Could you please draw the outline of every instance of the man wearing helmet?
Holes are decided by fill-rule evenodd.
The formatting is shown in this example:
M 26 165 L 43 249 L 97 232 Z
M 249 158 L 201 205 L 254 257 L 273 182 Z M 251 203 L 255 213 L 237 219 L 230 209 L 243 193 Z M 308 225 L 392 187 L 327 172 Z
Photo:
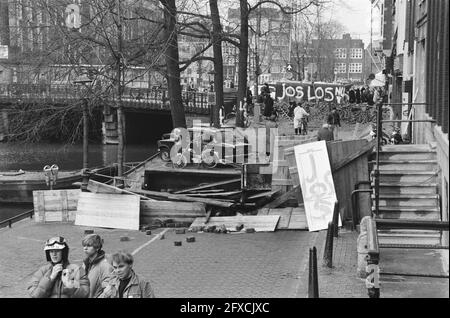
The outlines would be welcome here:
M 35 272 L 27 289 L 32 298 L 85 298 L 89 296 L 89 281 L 85 273 L 84 269 L 74 264 L 70 264 L 68 259 L 69 249 L 67 242 L 63 237 L 55 237 L 47 240 L 44 249 L 48 263 L 40 268 Z

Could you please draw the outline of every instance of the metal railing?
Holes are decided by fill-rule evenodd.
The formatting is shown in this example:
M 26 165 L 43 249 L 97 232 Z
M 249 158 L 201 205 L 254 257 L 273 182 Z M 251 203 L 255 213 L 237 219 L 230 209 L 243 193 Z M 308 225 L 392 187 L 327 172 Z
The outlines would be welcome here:
M 22 220 L 28 217 L 30 217 L 30 219 L 32 219 L 34 215 L 34 210 L 30 210 L 30 211 L 25 212 L 11 218 L 1 221 L 0 222 L 0 228 L 2 228 L 6 226 L 7 225 L 10 229 L 12 226 L 12 224 Z
M 76 101 L 86 97 L 85 91 L 80 87 L 76 85 L 64 84 L 0 84 L 0 100 L 9 102 L 14 101 L 32 101 L 55 102 L 63 103 L 71 101 Z M 170 111 L 170 103 L 167 89 L 157 89 L 137 88 L 125 87 L 123 93 L 122 98 L 122 102 L 125 107 L 129 107 L 162 110 Z M 205 114 L 210 114 L 210 106 L 215 97 L 211 92 L 182 91 L 182 101 L 186 112 Z M 97 98 L 110 102 L 113 106 L 117 98 L 115 91 L 108 94 L 100 92 L 96 92 L 94 86 L 91 93 Z
M 383 104 L 383 102 L 376 103 L 377 115 L 377 119 L 376 150 L 376 160 L 374 172 L 374 184 L 375 206 L 375 210 L 374 212 L 377 217 L 379 215 L 380 189 L 380 154 L 382 150 L 382 139 L 383 123 L 401 123 L 424 122 L 435 123 L 435 120 L 416 120 L 412 119 L 404 120 L 383 120 L 382 115 L 384 105 L 385 106 L 402 106 L 406 105 L 411 106 L 426 106 L 429 104 L 423 103 L 395 103 Z M 410 113 L 411 114 L 412 109 L 411 108 Z

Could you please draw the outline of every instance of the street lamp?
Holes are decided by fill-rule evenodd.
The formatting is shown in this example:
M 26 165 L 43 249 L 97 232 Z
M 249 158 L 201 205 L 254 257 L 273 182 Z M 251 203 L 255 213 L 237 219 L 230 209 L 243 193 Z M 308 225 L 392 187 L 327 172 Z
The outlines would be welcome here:
M 88 98 L 84 96 L 83 101 L 83 105 L 82 109 L 83 113 L 83 160 L 82 177 L 83 177 L 81 189 L 86 191 L 87 187 L 89 174 L 87 173 L 88 169 Z M 88 88 L 88 84 L 92 84 L 92 80 L 85 76 L 79 78 L 73 82 L 76 85 L 80 85 L 84 87 Z

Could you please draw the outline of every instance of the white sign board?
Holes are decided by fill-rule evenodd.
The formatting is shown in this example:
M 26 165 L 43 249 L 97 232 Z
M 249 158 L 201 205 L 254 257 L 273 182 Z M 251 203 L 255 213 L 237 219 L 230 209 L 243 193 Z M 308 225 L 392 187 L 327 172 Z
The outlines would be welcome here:
M 81 192 L 79 198 L 75 221 L 75 225 L 105 228 L 109 228 L 133 230 L 139 230 L 140 204 L 140 200 L 139 196 L 132 195 L 95 193 Z
M 9 55 L 9 47 L 6 45 L 0 45 L 0 59 L 8 59 Z
M 337 200 L 329 158 L 325 141 L 321 141 L 297 146 L 294 148 L 296 161 L 304 203 L 309 232 L 324 230 L 328 229 L 328 223 L 332 221 L 333 216 L 334 206 Z M 341 221 L 339 218 L 339 226 L 341 226 Z

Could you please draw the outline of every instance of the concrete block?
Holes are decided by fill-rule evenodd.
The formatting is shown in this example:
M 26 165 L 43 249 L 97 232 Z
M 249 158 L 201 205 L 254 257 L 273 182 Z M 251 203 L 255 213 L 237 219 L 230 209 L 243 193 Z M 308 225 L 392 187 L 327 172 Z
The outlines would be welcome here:
M 256 232 L 254 228 L 246 228 L 246 233 L 255 233 Z
M 195 237 L 187 237 L 186 240 L 186 242 L 191 243 L 195 242 Z
M 85 235 L 94 234 L 94 230 L 90 229 L 88 229 L 84 231 L 84 233 Z
M 175 241 L 174 244 L 176 246 L 182 246 L 182 242 L 180 241 Z
M 152 234 L 151 230 L 147 230 L 145 233 L 147 234 L 145 235 L 152 235 Z

